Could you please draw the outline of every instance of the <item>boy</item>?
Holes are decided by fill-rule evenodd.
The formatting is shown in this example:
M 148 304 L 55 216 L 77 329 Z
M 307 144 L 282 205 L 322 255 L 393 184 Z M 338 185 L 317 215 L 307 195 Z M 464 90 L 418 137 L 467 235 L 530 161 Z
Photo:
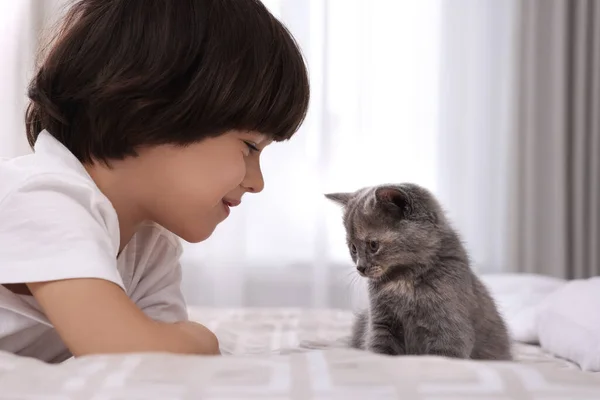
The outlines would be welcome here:
M 264 185 L 259 162 L 261 151 L 273 141 L 289 140 L 303 121 L 308 105 L 309 93 L 307 73 L 300 52 L 288 31 L 256 0 L 79 0 L 70 10 L 30 86 L 26 120 L 28 138 L 35 154 L 0 163 L 0 349 L 50 362 L 87 354 L 154 351 L 199 354 L 219 354 L 217 338 L 207 328 L 188 321 L 180 286 L 181 272 L 178 260 L 181 250 L 177 236 L 194 243 L 207 239 L 232 208 L 240 204 L 243 194 L 260 192 Z

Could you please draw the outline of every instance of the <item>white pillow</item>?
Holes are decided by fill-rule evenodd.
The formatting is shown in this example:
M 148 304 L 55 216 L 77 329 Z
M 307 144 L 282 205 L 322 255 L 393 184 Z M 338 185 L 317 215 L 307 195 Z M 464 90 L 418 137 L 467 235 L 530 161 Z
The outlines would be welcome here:
M 537 320 L 539 341 L 542 348 L 560 357 L 576 362 L 584 371 L 600 371 L 600 277 L 583 280 L 576 280 L 569 282 L 549 296 L 540 307 Z
M 490 292 L 498 307 L 499 311 L 506 321 L 509 332 L 513 340 L 521 342 L 537 344 L 539 339 L 536 321 L 538 309 L 547 296 L 566 284 L 566 280 L 533 274 L 494 274 L 480 276 L 483 282 Z

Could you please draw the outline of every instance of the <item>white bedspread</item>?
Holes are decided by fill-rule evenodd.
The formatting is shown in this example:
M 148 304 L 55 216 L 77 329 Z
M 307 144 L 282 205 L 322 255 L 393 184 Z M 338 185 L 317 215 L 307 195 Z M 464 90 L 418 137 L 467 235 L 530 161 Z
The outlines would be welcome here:
M 348 333 L 352 315 L 347 312 L 331 310 L 265 309 L 223 310 L 215 309 L 191 309 L 191 317 L 206 324 L 218 334 L 225 356 L 217 357 L 177 356 L 164 354 L 84 357 L 58 365 L 50 365 L 0 352 L 0 399 L 128 399 L 341 399 L 406 399 L 410 400 L 527 399 L 545 400 L 570 399 L 585 400 L 600 399 L 600 374 L 582 372 L 573 364 L 553 357 L 534 346 L 516 344 L 517 361 L 508 363 L 453 360 L 436 357 L 386 357 L 344 348 L 344 338 Z

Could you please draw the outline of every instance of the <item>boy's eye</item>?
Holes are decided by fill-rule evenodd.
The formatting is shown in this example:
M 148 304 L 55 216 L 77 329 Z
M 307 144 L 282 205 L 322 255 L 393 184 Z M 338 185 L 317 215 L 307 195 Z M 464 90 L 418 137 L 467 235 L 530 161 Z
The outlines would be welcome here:
M 251 152 L 258 152 L 260 151 L 255 144 L 251 143 L 253 142 L 244 141 L 244 142 L 248 148 L 249 148 Z

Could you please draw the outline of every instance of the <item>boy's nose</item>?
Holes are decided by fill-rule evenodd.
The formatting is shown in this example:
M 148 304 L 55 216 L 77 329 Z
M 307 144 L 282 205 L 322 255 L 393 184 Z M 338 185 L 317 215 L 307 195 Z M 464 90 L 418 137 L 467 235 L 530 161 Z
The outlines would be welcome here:
M 264 181 L 262 173 L 260 166 L 253 166 L 252 168 L 248 168 L 247 171 L 246 176 L 243 182 L 242 181 L 242 186 L 249 192 L 253 193 L 257 193 L 261 192 L 264 188 Z

